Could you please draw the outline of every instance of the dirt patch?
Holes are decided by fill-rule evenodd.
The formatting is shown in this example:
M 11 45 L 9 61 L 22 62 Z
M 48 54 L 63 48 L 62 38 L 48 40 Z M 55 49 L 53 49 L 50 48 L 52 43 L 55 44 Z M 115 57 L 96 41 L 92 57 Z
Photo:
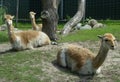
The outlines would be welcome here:
M 79 78 L 76 74 L 70 73 L 71 72 L 66 70 L 68 69 L 63 68 L 59 68 L 58 65 L 57 67 L 54 61 L 56 57 L 56 52 L 57 54 L 58 49 L 64 45 L 64 46 L 69 44 L 71 43 L 60 43 L 57 45 L 49 45 L 38 48 L 35 48 L 35 50 L 39 50 L 43 53 L 53 53 L 53 54 L 50 60 L 46 62 L 44 61 L 42 62 L 43 66 L 42 71 L 44 71 L 45 75 L 50 77 L 51 78 L 53 79 L 50 79 L 50 82 L 79 82 Z M 110 50 L 106 59 L 103 65 L 102 66 L 102 71 L 101 75 L 97 75 L 93 78 L 92 82 L 117 82 L 115 81 L 120 80 L 120 63 L 119 65 L 120 59 L 120 42 L 118 42 L 118 45 L 116 49 L 114 50 Z M 87 41 L 85 42 L 75 42 L 70 44 L 73 44 L 78 45 L 88 48 L 93 51 L 93 52 L 97 54 L 97 53 L 99 49 L 100 43 L 97 41 L 91 42 L 93 41 Z M 5 53 L 5 52 L 10 50 L 11 48 L 10 44 L 8 43 L 4 44 L 0 44 L 0 53 Z M 44 78 L 40 78 L 40 79 L 44 79 L 45 77 Z M 68 73 L 64 72 L 65 71 L 67 71 L 67 72 Z M 63 72 L 61 73 L 62 70 Z M 82 81 L 85 82 L 87 81 Z

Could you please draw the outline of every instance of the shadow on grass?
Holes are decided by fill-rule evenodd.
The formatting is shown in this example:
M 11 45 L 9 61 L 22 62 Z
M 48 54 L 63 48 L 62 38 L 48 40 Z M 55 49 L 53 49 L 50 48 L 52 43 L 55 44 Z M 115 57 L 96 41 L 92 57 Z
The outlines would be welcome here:
M 24 50 L 20 50 L 8 49 L 9 50 L 5 50 L 1 52 L 0 51 L 0 55 L 3 55 L 7 53 L 12 53 L 21 51 L 25 51 Z
M 90 75 L 79 75 L 79 74 L 75 72 L 70 72 L 72 71 L 68 68 L 62 67 L 58 65 L 56 60 L 52 61 L 53 66 L 60 70 L 60 71 L 64 71 L 62 72 L 70 74 L 72 75 L 80 77 L 78 78 L 80 79 L 74 82 L 91 82 L 89 81 L 93 80 L 94 74 Z
M 9 50 L 5 50 L 1 52 L 0 51 L 0 55 L 7 54 L 5 53 L 16 52 L 11 49 L 7 49 Z

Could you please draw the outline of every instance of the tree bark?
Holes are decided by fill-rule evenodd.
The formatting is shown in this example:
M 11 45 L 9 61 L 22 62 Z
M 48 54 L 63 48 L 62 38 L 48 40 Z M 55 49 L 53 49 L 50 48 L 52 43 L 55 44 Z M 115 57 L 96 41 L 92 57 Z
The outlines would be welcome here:
M 65 24 L 62 31 L 61 30 L 61 34 L 67 35 L 71 30 L 73 26 L 74 27 L 78 22 L 80 22 L 83 17 L 85 10 L 85 0 L 78 0 L 78 10 L 76 14 Z
M 59 20 L 58 14 L 58 10 L 59 0 L 40 0 L 42 1 L 42 5 L 43 11 L 42 10 L 41 15 L 43 26 L 43 27 L 42 31 L 46 33 L 49 37 L 51 40 L 56 41 L 57 38 L 56 31 L 58 23 L 58 18 Z

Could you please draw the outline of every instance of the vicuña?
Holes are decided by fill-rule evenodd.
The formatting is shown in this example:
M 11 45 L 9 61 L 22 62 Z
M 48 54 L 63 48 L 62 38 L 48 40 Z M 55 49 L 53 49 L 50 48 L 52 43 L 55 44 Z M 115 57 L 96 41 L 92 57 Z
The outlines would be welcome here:
M 79 46 L 73 45 L 69 45 L 59 50 L 57 56 L 57 62 L 60 66 L 68 68 L 72 69 L 70 70 L 76 72 L 80 75 L 94 75 L 96 73 L 100 73 L 101 69 L 100 67 L 103 63 L 106 57 L 107 57 L 107 52 L 108 54 L 109 49 L 114 50 L 116 46 L 116 40 L 114 36 L 112 35 L 114 34 L 109 33 L 105 33 L 102 37 L 102 35 L 97 36 L 101 39 L 101 44 L 100 49 L 96 57 L 90 50 Z
M 42 30 L 42 24 L 36 24 L 35 17 L 36 13 L 32 11 L 30 12 L 29 13 L 32 25 L 33 30 L 43 31 Z
M 42 45 L 47 45 L 51 44 L 51 42 L 49 38 L 44 32 L 31 30 L 26 31 L 22 31 L 16 32 L 12 29 L 14 29 L 13 23 L 12 22 L 14 21 L 12 21 L 14 17 L 14 16 L 9 15 L 5 15 L 4 18 L 5 18 L 8 29 L 8 34 L 10 42 L 12 46 L 12 49 L 17 50 L 32 49 L 35 47 L 44 46 Z

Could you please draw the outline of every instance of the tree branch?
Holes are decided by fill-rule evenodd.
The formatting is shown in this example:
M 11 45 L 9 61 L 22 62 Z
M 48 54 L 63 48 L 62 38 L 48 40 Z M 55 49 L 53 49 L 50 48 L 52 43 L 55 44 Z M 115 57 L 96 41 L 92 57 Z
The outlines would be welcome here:
M 61 33 L 62 34 L 66 35 L 67 34 L 71 31 L 71 28 L 75 26 L 78 22 L 80 22 L 83 17 L 85 9 L 85 0 L 81 0 L 77 1 L 79 2 L 78 6 L 78 10 L 77 13 L 72 17 L 74 18 L 72 18 L 65 24 L 63 29 Z

